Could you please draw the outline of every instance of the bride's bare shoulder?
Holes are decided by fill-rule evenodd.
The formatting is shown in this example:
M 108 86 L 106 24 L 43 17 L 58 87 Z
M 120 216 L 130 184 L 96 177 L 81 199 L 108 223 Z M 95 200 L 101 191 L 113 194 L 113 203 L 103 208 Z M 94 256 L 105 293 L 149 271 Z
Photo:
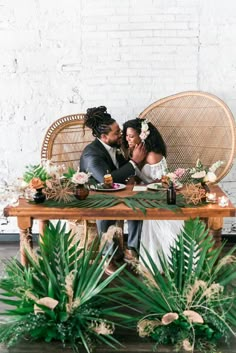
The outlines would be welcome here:
M 162 160 L 163 156 L 162 155 L 155 152 L 149 152 L 146 157 L 146 163 L 150 164 L 154 164 L 158 163 Z

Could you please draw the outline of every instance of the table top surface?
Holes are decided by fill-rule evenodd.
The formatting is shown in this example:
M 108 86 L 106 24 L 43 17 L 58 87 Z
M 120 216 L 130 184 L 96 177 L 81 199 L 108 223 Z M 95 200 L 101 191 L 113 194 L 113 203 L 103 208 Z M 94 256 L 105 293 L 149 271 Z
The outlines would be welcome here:
M 151 220 L 158 219 L 185 219 L 199 217 L 207 218 L 212 217 L 235 217 L 236 213 L 236 209 L 230 200 L 228 206 L 224 207 L 219 206 L 218 203 L 212 204 L 202 204 L 195 207 L 188 207 L 188 205 L 178 210 L 163 208 L 147 208 L 144 214 L 140 209 L 134 210 L 123 203 L 120 203 L 116 206 L 105 208 L 81 208 L 75 207 L 71 208 L 53 207 L 49 207 L 44 204 L 33 204 L 24 199 L 20 199 L 18 206 L 7 206 L 4 210 L 4 215 L 7 217 L 12 217 L 38 219 L 44 220 L 55 219 L 98 220 L 98 219 L 117 220 L 142 220 L 147 219 Z M 132 185 L 127 185 L 127 187 L 123 190 L 112 193 L 113 194 L 120 197 L 127 197 L 135 194 Z M 217 197 L 222 196 L 226 196 L 218 185 L 213 185 L 210 187 L 211 192 L 215 192 Z M 107 194 L 112 195 L 110 193 L 101 192 L 105 196 Z M 95 194 L 97 192 L 91 192 L 91 194 Z

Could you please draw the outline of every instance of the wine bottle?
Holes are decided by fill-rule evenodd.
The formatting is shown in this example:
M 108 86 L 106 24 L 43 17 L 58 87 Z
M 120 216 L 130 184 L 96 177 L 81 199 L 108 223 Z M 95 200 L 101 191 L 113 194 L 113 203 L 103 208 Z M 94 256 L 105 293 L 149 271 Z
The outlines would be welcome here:
M 167 204 L 172 205 L 176 204 L 176 193 L 173 182 L 170 182 L 170 184 L 167 190 Z

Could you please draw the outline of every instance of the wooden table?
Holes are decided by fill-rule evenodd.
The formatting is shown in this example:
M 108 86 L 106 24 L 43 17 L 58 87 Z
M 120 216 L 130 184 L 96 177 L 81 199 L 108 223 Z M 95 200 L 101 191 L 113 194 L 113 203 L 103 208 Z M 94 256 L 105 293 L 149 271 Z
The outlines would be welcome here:
M 4 215 L 7 217 L 17 217 L 17 221 L 20 232 L 20 241 L 21 261 L 24 265 L 26 263 L 25 252 L 24 250 L 26 242 L 31 245 L 32 241 L 32 237 L 29 231 L 32 227 L 34 219 L 43 220 L 61 219 L 92 220 L 163 220 L 186 219 L 199 217 L 205 220 L 213 219 L 220 220 L 219 224 L 222 224 L 222 217 L 235 217 L 236 213 L 236 210 L 233 204 L 229 200 L 229 205 L 225 207 L 220 207 L 217 203 L 213 204 L 201 205 L 193 208 L 189 207 L 181 208 L 181 212 L 175 212 L 171 210 L 163 209 L 147 209 L 145 214 L 140 210 L 135 211 L 128 207 L 122 203 L 110 208 L 57 208 L 47 207 L 42 204 L 37 205 L 28 203 L 26 199 L 20 199 L 19 205 L 15 207 L 9 206 L 4 209 Z M 127 185 L 126 189 L 115 193 L 116 195 L 124 197 L 135 194 L 132 190 L 133 186 Z M 211 192 L 215 192 L 217 197 L 225 195 L 218 185 L 211 186 Z

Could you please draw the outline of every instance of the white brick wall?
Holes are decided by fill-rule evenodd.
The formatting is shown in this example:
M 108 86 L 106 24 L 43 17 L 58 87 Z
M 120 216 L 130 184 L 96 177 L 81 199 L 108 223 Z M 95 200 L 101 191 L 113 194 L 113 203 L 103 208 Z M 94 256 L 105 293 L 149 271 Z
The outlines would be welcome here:
M 104 104 L 121 123 L 127 119 L 137 116 L 144 108 L 157 99 L 186 90 L 201 90 L 215 94 L 225 101 L 236 117 L 236 49 L 234 35 L 236 27 L 236 2 L 232 0 L 224 2 L 218 0 L 120 0 L 0 0 L 0 171 L 12 178 L 22 175 L 25 164 L 39 162 L 41 142 L 48 125 L 61 116 L 78 112 L 85 112 L 88 107 Z M 236 204 L 236 167 L 222 182 L 223 187 Z M 0 227 L 0 231 L 9 231 L 16 226 Z M 228 230 L 234 220 L 229 219 L 225 226 Z

